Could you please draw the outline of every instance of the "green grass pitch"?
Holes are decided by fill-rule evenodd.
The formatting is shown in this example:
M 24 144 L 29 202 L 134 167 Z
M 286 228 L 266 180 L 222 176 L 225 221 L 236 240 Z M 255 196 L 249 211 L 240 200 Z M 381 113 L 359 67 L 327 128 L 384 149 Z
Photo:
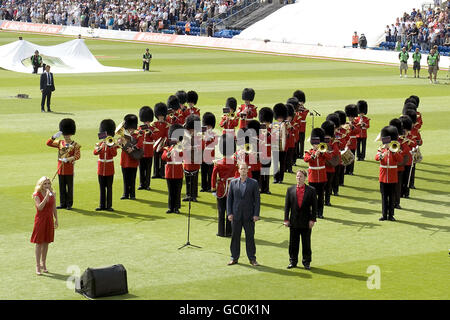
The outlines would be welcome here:
M 127 269 L 129 294 L 113 299 L 281 299 L 449 299 L 450 191 L 450 150 L 449 146 L 450 90 L 445 78 L 446 71 L 440 71 L 440 84 L 428 84 L 426 69 L 421 71 L 421 79 L 414 79 L 409 69 L 409 78 L 399 78 L 398 67 L 223 51 L 87 39 L 86 44 L 103 65 L 140 68 L 142 54 L 148 46 L 153 57 L 149 72 L 55 75 L 56 90 L 52 98 L 52 114 L 40 112 L 39 78 L 34 75 L 0 70 L 0 275 L 0 299 L 85 299 L 66 286 L 68 277 L 89 267 L 100 267 L 120 263 Z M 180 215 L 167 215 L 167 188 L 164 180 L 152 180 L 152 191 L 137 191 L 137 201 L 121 201 L 122 179 L 118 157 L 116 157 L 113 199 L 114 212 L 96 212 L 99 196 L 96 168 L 97 157 L 92 154 L 101 119 L 113 118 L 118 124 L 126 113 L 137 113 L 142 105 L 153 106 L 178 90 L 196 90 L 199 94 L 198 105 L 202 112 L 210 111 L 219 117 L 227 97 L 234 96 L 239 101 L 244 87 L 253 87 L 256 92 L 254 103 L 259 108 L 286 101 L 296 89 L 303 89 L 307 96 L 306 106 L 322 113 L 314 121 L 318 127 L 329 113 L 362 99 L 368 100 L 370 123 L 366 161 L 355 163 L 355 176 L 347 176 L 339 197 L 331 197 L 332 207 L 325 207 L 324 220 L 318 220 L 312 232 L 313 261 L 311 272 L 300 268 L 288 270 L 288 229 L 282 225 L 285 189 L 295 182 L 295 176 L 289 173 L 283 186 L 271 184 L 272 195 L 262 195 L 261 220 L 256 225 L 256 254 L 261 267 L 251 267 L 246 258 L 244 241 L 241 245 L 241 259 L 238 265 L 228 267 L 230 238 L 217 238 L 216 204 L 213 195 L 200 193 L 199 202 L 192 205 L 190 242 L 201 247 L 177 249 L 187 241 L 187 205 L 183 201 Z M 423 162 L 417 165 L 415 190 L 411 190 L 411 199 L 402 199 L 403 210 L 396 210 L 397 222 L 380 222 L 381 206 L 378 179 L 378 164 L 373 160 L 379 143 L 373 142 L 381 128 L 401 113 L 404 99 L 413 93 L 421 98 L 419 110 L 423 115 Z M 59 210 L 60 227 L 56 231 L 55 242 L 50 245 L 47 265 L 51 273 L 39 277 L 35 275 L 34 245 L 29 242 L 33 225 L 35 210 L 31 196 L 36 182 L 43 174 L 52 178 L 56 170 L 56 150 L 45 145 L 46 140 L 58 130 L 58 123 L 64 117 L 72 117 L 77 123 L 76 141 L 81 144 L 81 159 L 76 163 L 74 183 L 74 207 L 72 211 Z M 53 45 L 72 39 L 25 34 L 24 39 L 42 45 Z M 17 40 L 19 34 L 0 32 L 0 46 Z M 373 277 L 379 277 L 379 289 L 369 289 Z M 18 93 L 28 93 L 31 99 L 15 99 Z M 308 116 L 307 133 L 311 130 L 312 118 Z M 306 168 L 305 163 L 297 160 L 299 167 Z

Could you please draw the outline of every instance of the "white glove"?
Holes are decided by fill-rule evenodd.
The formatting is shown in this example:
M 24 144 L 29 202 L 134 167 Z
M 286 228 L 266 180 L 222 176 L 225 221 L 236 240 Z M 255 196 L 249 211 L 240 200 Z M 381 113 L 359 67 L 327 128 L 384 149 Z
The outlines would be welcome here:
M 61 161 L 65 163 L 67 163 L 69 160 L 66 158 L 62 158 Z
M 63 132 L 59 131 L 53 135 L 52 138 L 55 139 L 61 136 L 63 134 L 61 133 Z

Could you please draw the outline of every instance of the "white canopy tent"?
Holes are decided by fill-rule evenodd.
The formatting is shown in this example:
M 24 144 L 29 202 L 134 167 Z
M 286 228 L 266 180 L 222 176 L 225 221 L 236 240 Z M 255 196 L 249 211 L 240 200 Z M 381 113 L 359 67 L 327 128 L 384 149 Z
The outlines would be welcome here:
M 98 62 L 87 47 L 83 39 L 76 39 L 52 46 L 41 46 L 24 40 L 20 40 L 1 46 L 0 47 L 0 67 L 9 70 L 17 72 L 28 73 L 32 73 L 31 61 L 30 59 L 37 49 L 43 58 L 43 62 L 51 65 L 51 69 L 53 73 L 91 73 L 137 71 L 140 69 L 129 69 L 125 68 L 104 66 Z M 40 67 L 39 71 L 43 71 Z

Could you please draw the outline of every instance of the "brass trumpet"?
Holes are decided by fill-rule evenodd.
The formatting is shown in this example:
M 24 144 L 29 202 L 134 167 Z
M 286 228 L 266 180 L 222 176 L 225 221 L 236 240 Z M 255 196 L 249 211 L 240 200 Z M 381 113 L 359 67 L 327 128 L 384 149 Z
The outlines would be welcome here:
M 328 145 L 326 143 L 322 142 L 323 143 L 319 143 L 317 148 L 318 152 L 319 152 L 323 153 L 328 151 Z
M 399 150 L 400 152 L 400 144 L 399 142 L 394 140 L 389 143 L 389 151 L 393 152 L 394 153 L 398 152 Z
M 110 147 L 112 146 L 116 143 L 116 139 L 115 141 L 114 137 L 110 136 L 108 136 L 104 139 L 104 143 L 108 146 Z

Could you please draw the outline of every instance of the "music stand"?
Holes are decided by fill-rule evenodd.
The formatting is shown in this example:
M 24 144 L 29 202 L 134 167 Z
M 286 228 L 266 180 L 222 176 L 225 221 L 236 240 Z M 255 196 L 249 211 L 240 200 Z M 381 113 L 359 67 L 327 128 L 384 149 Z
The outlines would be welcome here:
M 188 209 L 188 224 L 187 241 L 184 245 L 178 248 L 178 250 L 179 250 L 187 246 L 189 246 L 197 248 L 202 248 L 199 246 L 197 246 L 190 243 L 190 218 L 191 208 L 192 192 L 192 188 L 193 182 L 191 179 L 190 188 L 189 206 Z M 199 171 L 197 170 L 192 172 L 184 170 L 185 173 L 187 177 L 191 178 L 192 177 Z

